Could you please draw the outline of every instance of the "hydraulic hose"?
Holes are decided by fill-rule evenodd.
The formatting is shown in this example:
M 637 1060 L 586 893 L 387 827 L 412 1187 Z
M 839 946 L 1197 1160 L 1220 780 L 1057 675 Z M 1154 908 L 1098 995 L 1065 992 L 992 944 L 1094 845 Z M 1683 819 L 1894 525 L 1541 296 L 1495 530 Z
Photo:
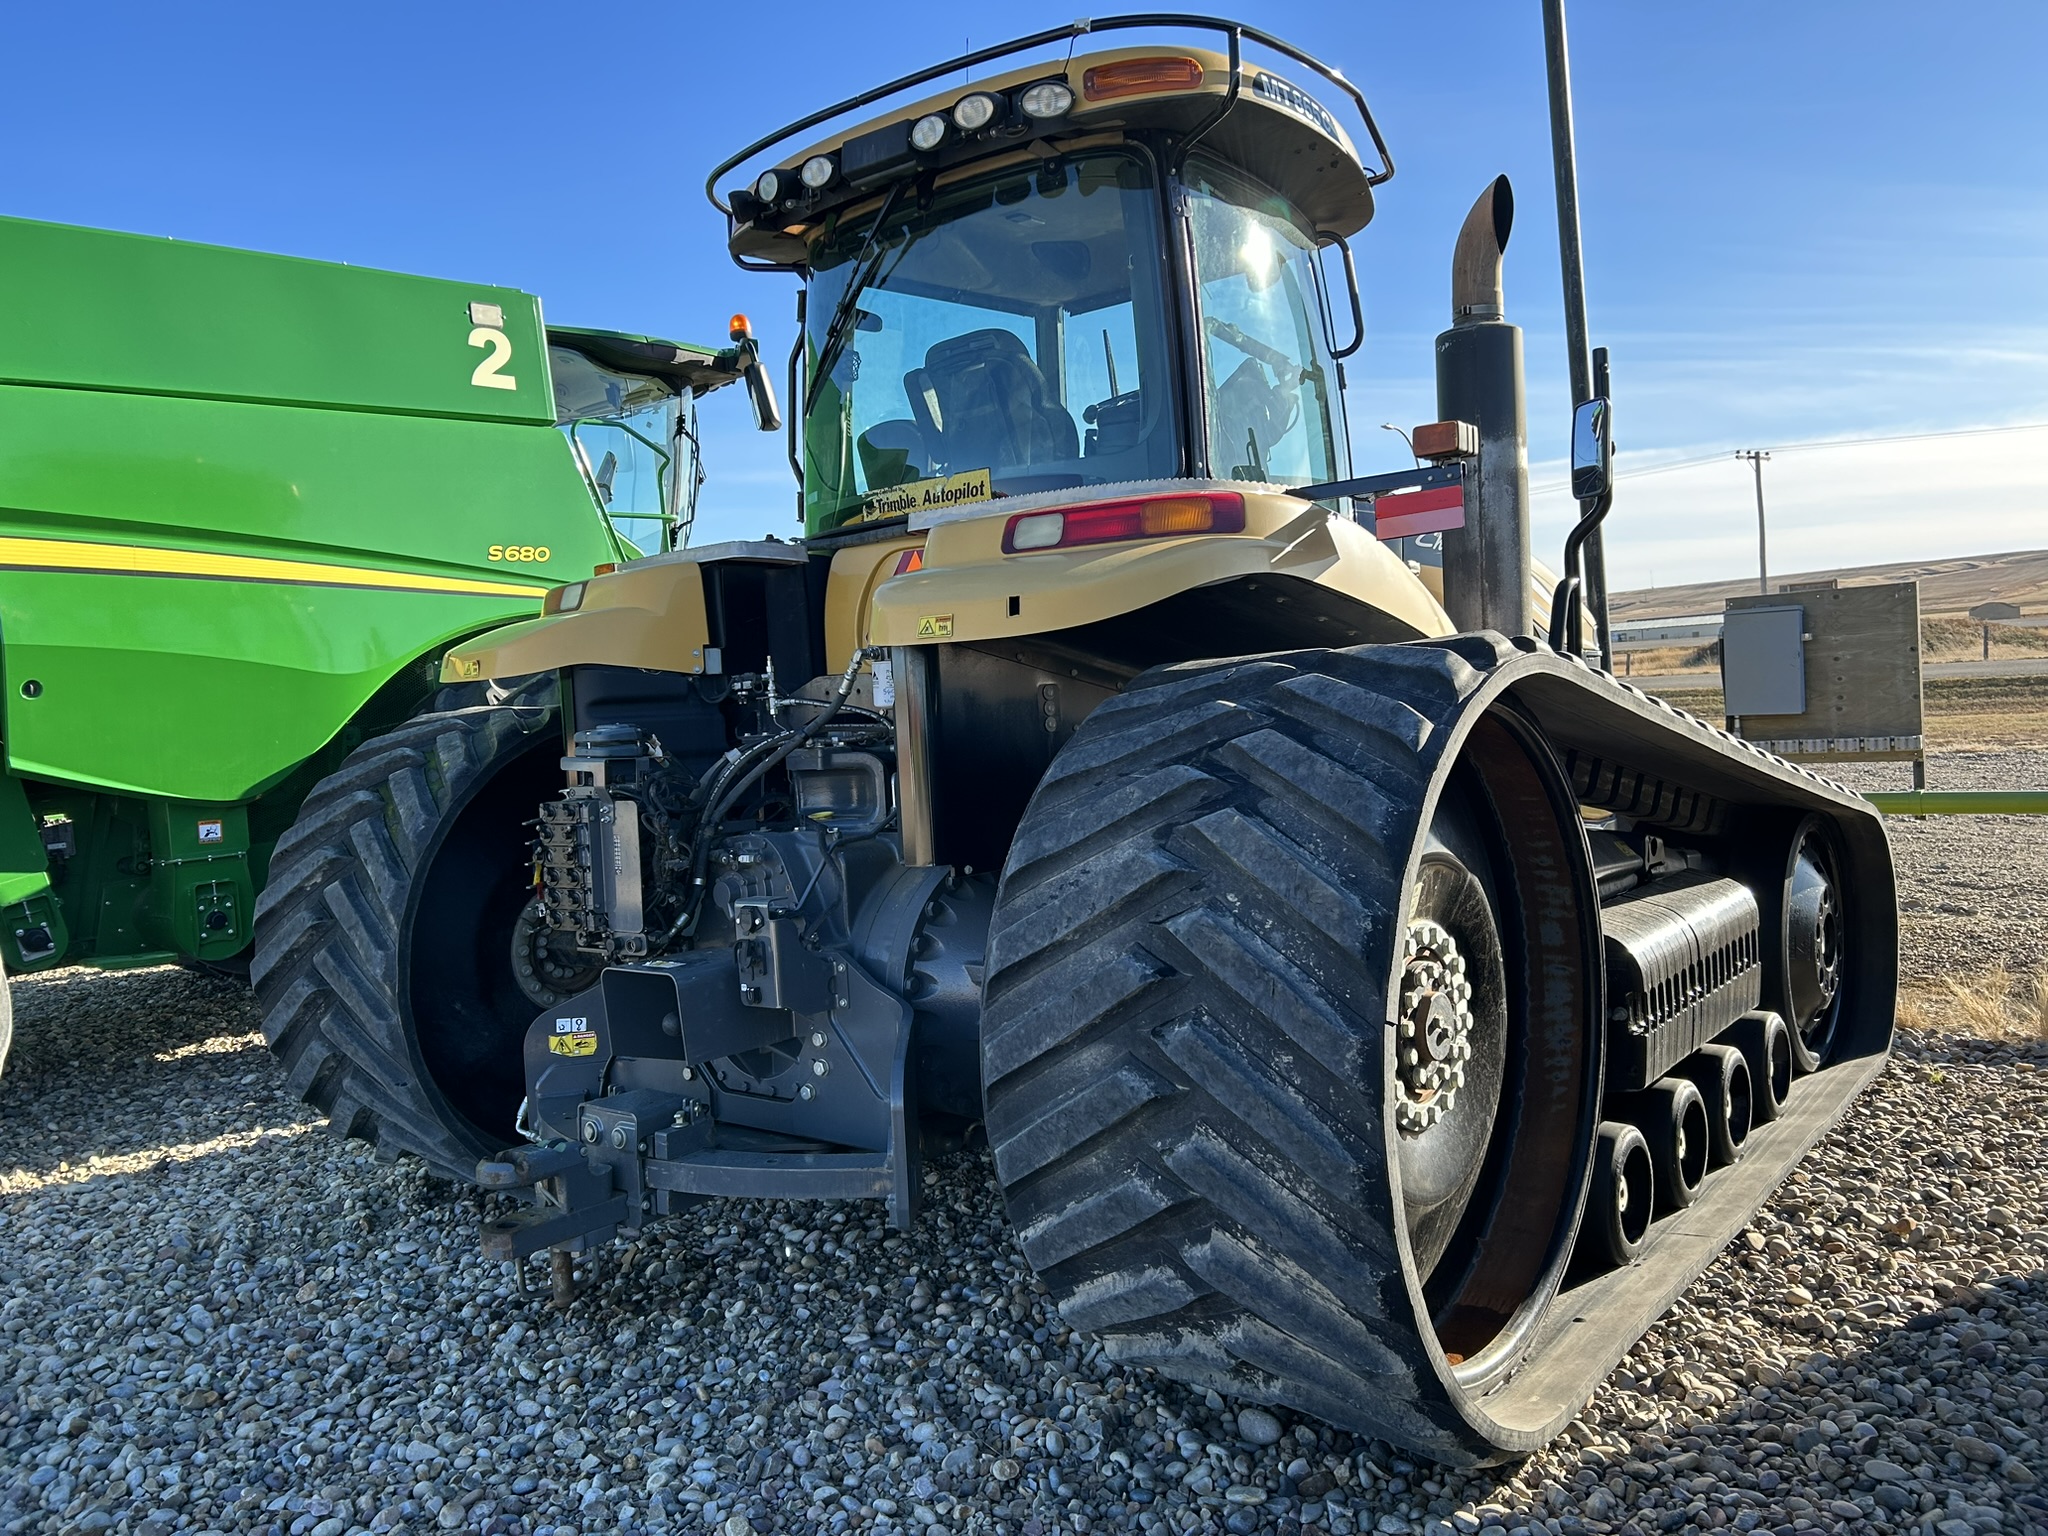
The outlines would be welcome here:
M 659 942 L 659 951 L 693 932 L 707 887 L 706 876 L 714 831 L 740 795 L 817 734 L 846 704 L 861 666 L 880 651 L 872 647 L 856 650 L 827 705 L 801 726 L 756 747 L 733 762 L 707 799 L 692 838 L 691 888 L 684 908 Z

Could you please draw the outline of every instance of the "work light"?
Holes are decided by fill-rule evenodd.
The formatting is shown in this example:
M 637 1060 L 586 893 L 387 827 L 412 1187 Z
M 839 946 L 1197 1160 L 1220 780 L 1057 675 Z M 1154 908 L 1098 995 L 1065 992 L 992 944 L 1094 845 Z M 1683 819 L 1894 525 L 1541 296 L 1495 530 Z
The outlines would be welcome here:
M 1057 118 L 1067 113 L 1074 104 L 1074 92 L 1064 81 L 1044 81 L 1026 88 L 1019 98 L 1019 106 L 1026 117 L 1041 121 Z
M 833 159 L 827 155 L 817 155 L 809 158 L 802 165 L 800 175 L 805 186 L 815 191 L 824 188 L 832 179 L 836 169 Z
M 919 151 L 927 152 L 936 148 L 943 140 L 947 130 L 947 121 L 943 114 L 933 113 L 920 118 L 911 129 L 910 138 L 912 146 Z
M 986 126 L 993 120 L 998 106 L 995 98 L 985 93 L 976 93 L 963 98 L 952 109 L 953 122 L 964 132 L 975 132 Z

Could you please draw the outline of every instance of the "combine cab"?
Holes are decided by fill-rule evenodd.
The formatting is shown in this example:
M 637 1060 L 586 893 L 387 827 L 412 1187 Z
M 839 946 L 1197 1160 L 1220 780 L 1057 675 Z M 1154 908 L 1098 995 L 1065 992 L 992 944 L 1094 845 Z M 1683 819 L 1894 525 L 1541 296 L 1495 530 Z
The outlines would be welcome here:
M 1518 378 L 1495 369 L 1501 407 L 1447 375 L 1446 400 L 1480 405 L 1419 441 L 1443 463 L 1407 476 L 1351 479 L 1339 391 L 1356 298 L 1343 257 L 1391 169 L 1362 97 L 1333 70 L 1248 26 L 1180 20 L 1166 46 L 1102 47 L 1141 19 L 1078 25 L 941 65 L 817 114 L 727 161 L 711 182 L 738 260 L 803 279 L 803 337 L 789 383 L 806 537 L 667 554 L 555 590 L 542 617 L 455 648 L 447 678 L 561 677 L 564 782 L 538 803 L 536 931 L 565 968 L 560 1003 L 531 1015 L 504 1108 L 523 1140 L 478 1165 L 479 1183 L 538 1197 L 483 1235 L 508 1260 L 550 1250 L 565 1301 L 577 1253 L 713 1196 L 873 1198 L 915 1223 L 922 1152 L 985 1134 L 1019 1243 L 1068 1318 L 1120 1359 L 1470 1464 L 1543 1444 L 1880 1067 L 1889 1039 L 1896 965 L 1892 868 L 1879 820 L 1859 798 L 1632 690 L 1577 656 L 1568 587 L 1559 648 L 1535 636 L 1526 527 L 1511 491 L 1523 464 Z M 1496 294 L 1508 209 L 1492 188 L 1460 244 L 1472 348 L 1519 366 Z M 1380 538 L 1442 531 L 1443 601 Z M 1603 476 L 1605 402 L 1585 412 L 1589 498 Z M 1332 105 L 1364 126 L 1364 158 Z

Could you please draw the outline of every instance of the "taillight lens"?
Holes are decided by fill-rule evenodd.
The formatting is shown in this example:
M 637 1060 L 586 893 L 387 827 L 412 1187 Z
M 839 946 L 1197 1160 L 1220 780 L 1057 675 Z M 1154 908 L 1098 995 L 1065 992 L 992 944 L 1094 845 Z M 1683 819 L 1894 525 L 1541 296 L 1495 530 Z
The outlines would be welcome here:
M 1245 526 L 1244 500 L 1237 492 L 1138 499 L 1095 504 L 1067 510 L 1020 514 L 1008 520 L 1001 545 L 1005 553 L 1023 553 L 1093 544 L 1202 533 L 1239 533 Z
M 1202 84 L 1204 71 L 1200 61 L 1183 55 L 1118 60 L 1093 67 L 1084 73 L 1083 94 L 1088 101 L 1099 101 L 1146 93 L 1195 89 Z

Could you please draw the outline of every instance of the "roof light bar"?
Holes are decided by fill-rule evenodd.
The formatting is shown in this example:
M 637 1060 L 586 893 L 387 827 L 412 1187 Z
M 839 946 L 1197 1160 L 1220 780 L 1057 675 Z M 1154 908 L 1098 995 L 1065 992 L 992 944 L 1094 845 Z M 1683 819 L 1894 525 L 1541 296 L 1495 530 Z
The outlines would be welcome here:
M 1363 93 L 1337 70 L 1303 50 L 1255 26 L 1192 14 L 1144 14 L 1086 18 L 974 51 L 916 71 L 818 109 L 762 137 L 719 162 L 707 175 L 704 190 L 708 200 L 724 215 L 735 211 L 718 190 L 720 181 L 732 170 L 808 131 L 871 105 L 1035 49 L 1072 44 L 1084 37 L 1100 37 L 1116 31 L 1184 27 L 1220 36 L 1227 44 L 1233 96 L 1246 85 L 1242 62 L 1243 44 L 1253 42 L 1312 71 L 1325 82 L 1343 93 L 1355 108 L 1381 163 L 1379 170 L 1366 169 L 1368 185 L 1377 186 L 1393 176 L 1393 161 Z M 1083 95 L 1090 101 L 1110 99 L 1098 93 L 1117 77 L 1099 74 L 1093 91 L 1083 82 Z M 1193 89 L 1159 84 L 1147 89 Z M 1187 65 L 1180 65 L 1181 77 L 1187 79 Z M 1096 71 L 1111 70 L 1107 63 Z

